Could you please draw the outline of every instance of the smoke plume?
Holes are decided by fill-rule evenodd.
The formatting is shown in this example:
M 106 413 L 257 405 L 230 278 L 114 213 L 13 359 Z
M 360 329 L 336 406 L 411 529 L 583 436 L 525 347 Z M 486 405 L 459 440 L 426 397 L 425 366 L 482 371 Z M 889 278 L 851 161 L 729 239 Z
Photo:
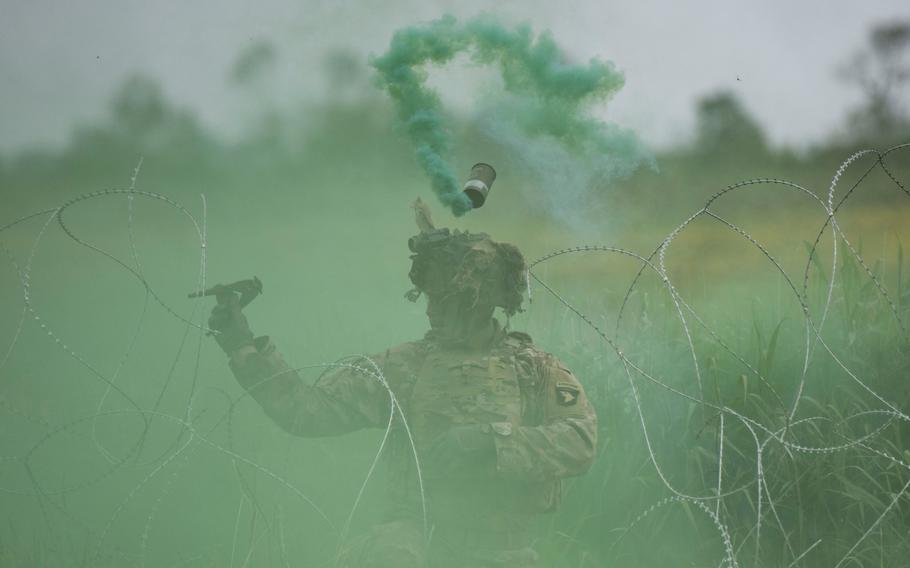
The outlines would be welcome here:
M 448 16 L 427 24 L 401 29 L 394 34 L 387 52 L 372 59 L 371 64 L 378 71 L 380 83 L 393 99 L 400 120 L 414 145 L 417 161 L 430 179 L 431 185 L 441 202 L 458 217 L 473 208 L 470 201 L 460 188 L 449 162 L 453 144 L 438 94 L 426 84 L 426 66 L 445 64 L 461 53 L 468 53 L 475 63 L 498 66 L 505 90 L 499 103 L 485 106 L 486 134 L 499 142 L 522 163 L 539 164 L 540 168 L 559 168 L 562 161 L 573 168 L 572 177 L 576 186 L 596 179 L 599 184 L 630 173 L 651 158 L 633 133 L 602 122 L 592 115 L 592 107 L 607 100 L 623 86 L 624 77 L 611 63 L 593 58 L 583 65 L 571 65 L 548 32 L 536 36 L 528 25 L 508 29 L 490 17 L 479 17 L 460 23 L 454 17 Z M 558 186 L 546 189 L 558 191 Z

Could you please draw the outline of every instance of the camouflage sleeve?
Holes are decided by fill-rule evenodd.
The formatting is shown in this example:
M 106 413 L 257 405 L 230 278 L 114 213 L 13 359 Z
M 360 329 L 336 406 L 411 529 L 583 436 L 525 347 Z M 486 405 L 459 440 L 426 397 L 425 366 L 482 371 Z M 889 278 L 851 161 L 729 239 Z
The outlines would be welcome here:
M 325 375 L 313 385 L 306 384 L 276 350 L 269 337 L 258 337 L 254 344 L 231 356 L 230 367 L 235 377 L 277 425 L 291 434 L 306 437 L 316 437 L 337 435 L 363 428 L 384 426 L 388 421 L 391 405 L 389 392 L 376 377 L 349 367 L 339 368 Z M 394 372 L 396 351 L 392 350 L 371 358 L 384 371 Z M 355 367 L 372 370 L 372 365 L 367 361 L 354 362 Z
M 503 476 L 534 481 L 542 481 L 580 475 L 589 469 L 595 454 L 597 431 L 597 420 L 596 415 L 579 381 L 552 356 L 546 355 L 537 366 L 537 374 L 528 403 L 531 425 L 513 425 L 509 423 L 498 423 L 490 425 L 496 442 L 497 460 L 497 471 Z

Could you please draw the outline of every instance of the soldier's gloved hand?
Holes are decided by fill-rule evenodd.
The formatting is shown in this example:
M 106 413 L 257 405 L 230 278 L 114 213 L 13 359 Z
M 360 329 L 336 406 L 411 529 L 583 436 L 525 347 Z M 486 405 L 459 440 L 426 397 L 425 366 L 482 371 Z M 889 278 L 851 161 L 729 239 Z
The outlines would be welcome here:
M 496 460 L 496 450 L 494 438 L 488 429 L 484 430 L 480 424 L 455 426 L 439 436 L 431 445 L 426 453 L 426 465 L 431 472 L 438 476 L 457 476 L 485 474 L 494 472 Z
M 224 352 L 230 355 L 240 348 L 248 345 L 252 345 L 254 337 L 247 320 L 242 312 L 239 298 L 236 294 L 232 293 L 218 297 L 218 302 L 212 311 L 208 321 L 208 326 L 213 332 L 213 336 Z

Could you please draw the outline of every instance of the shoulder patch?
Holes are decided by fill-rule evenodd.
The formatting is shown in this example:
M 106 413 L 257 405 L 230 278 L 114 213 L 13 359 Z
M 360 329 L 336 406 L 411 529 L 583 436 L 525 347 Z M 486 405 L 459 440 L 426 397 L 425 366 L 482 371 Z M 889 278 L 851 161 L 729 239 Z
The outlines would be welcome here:
M 575 384 L 567 382 L 557 382 L 555 386 L 556 396 L 556 402 L 559 406 L 563 406 L 567 407 L 576 405 L 579 399 L 580 391 L 579 387 Z

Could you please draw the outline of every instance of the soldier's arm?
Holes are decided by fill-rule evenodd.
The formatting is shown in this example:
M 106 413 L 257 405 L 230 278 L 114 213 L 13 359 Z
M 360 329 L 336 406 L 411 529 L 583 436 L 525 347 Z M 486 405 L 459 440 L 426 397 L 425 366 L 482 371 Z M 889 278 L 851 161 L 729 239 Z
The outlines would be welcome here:
M 294 369 L 290 368 L 268 337 L 259 337 L 250 344 L 235 350 L 230 354 L 230 367 L 235 377 L 277 425 L 293 435 L 308 437 L 333 436 L 363 428 L 384 426 L 388 421 L 391 405 L 388 391 L 376 377 L 353 368 L 339 368 L 328 373 L 313 385 L 306 384 Z M 369 358 L 382 369 L 390 367 L 390 358 L 394 358 L 394 352 Z M 373 371 L 372 365 L 365 359 L 352 363 L 356 367 Z
M 588 470 L 595 456 L 597 433 L 597 420 L 595 412 L 578 380 L 553 357 L 545 356 L 537 367 L 537 383 L 531 398 L 532 413 L 539 415 L 539 425 L 516 425 L 504 423 L 490 425 L 495 439 L 497 458 L 497 472 L 504 476 L 528 480 L 541 481 L 580 475 Z

